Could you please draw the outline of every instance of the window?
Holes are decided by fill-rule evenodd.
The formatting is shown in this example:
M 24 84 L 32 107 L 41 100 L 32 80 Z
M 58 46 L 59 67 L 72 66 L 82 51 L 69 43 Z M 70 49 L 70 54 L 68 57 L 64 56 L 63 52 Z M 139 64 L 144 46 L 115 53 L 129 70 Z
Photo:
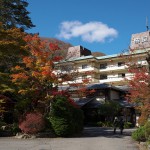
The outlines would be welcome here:
M 87 64 L 83 64 L 82 67 L 82 69 L 88 68 L 88 65 Z
M 107 67 L 107 63 L 103 63 L 105 64 L 100 64 L 100 69 L 106 69 Z
M 107 75 L 105 74 L 101 74 L 100 76 L 100 80 L 102 80 L 107 79 Z
M 74 69 L 73 66 L 74 65 L 62 65 L 64 66 L 60 66 L 60 70 L 63 71 L 70 71 Z
M 148 42 L 148 37 L 146 36 L 144 37 L 142 37 L 142 43 L 147 42 Z
M 137 44 L 140 43 L 140 39 L 138 38 L 137 37 L 134 41 L 136 45 Z
M 118 76 L 120 78 L 124 78 L 125 77 L 125 73 L 119 73 Z
M 125 64 L 125 62 L 118 62 L 118 67 L 124 66 Z

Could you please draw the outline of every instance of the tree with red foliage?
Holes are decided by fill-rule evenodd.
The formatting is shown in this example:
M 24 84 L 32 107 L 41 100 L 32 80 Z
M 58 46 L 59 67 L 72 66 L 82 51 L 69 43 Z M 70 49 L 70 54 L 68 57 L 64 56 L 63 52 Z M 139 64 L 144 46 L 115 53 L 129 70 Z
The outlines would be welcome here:
M 76 75 L 76 70 L 75 72 L 69 71 L 71 72 L 65 74 L 61 72 L 57 72 L 55 69 L 56 64 L 62 60 L 61 56 L 56 55 L 58 50 L 60 50 L 57 44 L 58 43 L 51 43 L 49 44 L 45 41 L 41 41 L 37 34 L 33 36 L 29 35 L 28 34 L 25 38 L 25 42 L 27 43 L 26 47 L 26 51 L 27 49 L 30 55 L 22 57 L 23 63 L 23 64 L 19 66 L 19 65 L 14 68 L 13 67 L 14 74 L 11 75 L 12 79 L 12 82 L 16 84 L 18 87 L 18 91 L 22 96 L 21 106 L 20 104 L 18 108 L 18 109 L 25 111 L 29 111 L 34 110 L 39 108 L 39 103 L 45 105 L 45 109 L 44 112 L 49 112 L 50 110 L 51 101 L 53 98 L 53 93 L 58 91 L 58 87 L 61 83 L 66 82 L 69 84 L 68 80 L 69 81 L 73 81 L 73 79 Z M 80 83 L 79 85 L 75 83 L 78 87 L 82 85 L 82 89 L 83 89 L 83 85 L 87 84 L 88 80 L 83 80 L 82 84 Z M 76 89 L 81 91 L 81 87 Z M 62 80 L 59 79 L 61 78 Z
M 45 42 L 47 41 L 41 41 L 41 39 L 37 36 L 39 35 L 30 36 L 32 35 L 27 35 L 24 39 L 26 43 L 27 41 L 26 50 L 28 50 L 29 54 L 28 56 L 24 56 L 22 57 L 23 63 L 24 64 L 18 65 L 14 68 L 13 69 L 14 73 L 11 75 L 12 79 L 12 82 L 16 84 L 18 87 L 18 91 L 22 96 L 22 105 L 24 105 L 25 112 L 26 111 L 37 109 L 39 102 L 44 103 L 46 107 L 47 105 L 47 109 L 50 107 L 49 104 L 52 97 L 52 92 L 56 90 L 59 82 L 58 80 L 58 76 L 55 71 L 54 68 L 54 63 L 60 61 L 62 58 L 60 56 L 56 56 L 55 54 L 59 49 L 59 47 L 54 43 L 55 44 L 51 43 L 49 45 Z
M 143 125 L 147 120 L 150 114 L 150 74 L 148 72 L 148 68 L 147 68 L 143 66 L 138 66 L 140 65 L 135 63 L 131 65 L 130 65 L 128 70 L 133 76 L 131 80 L 128 80 L 129 86 L 130 88 L 128 97 L 130 102 L 134 104 L 136 109 L 141 113 L 141 115 L 138 122 L 139 122 L 140 125 Z

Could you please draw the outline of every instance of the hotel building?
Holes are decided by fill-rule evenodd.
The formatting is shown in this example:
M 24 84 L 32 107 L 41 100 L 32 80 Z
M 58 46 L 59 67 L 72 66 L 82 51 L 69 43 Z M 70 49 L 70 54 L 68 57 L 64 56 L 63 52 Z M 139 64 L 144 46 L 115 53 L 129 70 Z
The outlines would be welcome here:
M 70 79 L 69 83 L 82 83 L 83 79 L 90 79 L 91 83 L 87 85 L 87 89 L 92 89 L 96 90 L 95 94 L 92 97 L 84 96 L 82 98 L 77 95 L 75 89 L 70 90 L 72 97 L 81 108 L 84 112 L 85 118 L 85 122 L 98 121 L 105 121 L 107 120 L 106 116 L 101 115 L 98 110 L 103 103 L 107 101 L 115 101 L 122 106 L 122 111 L 117 115 L 121 117 L 126 121 L 131 122 L 133 126 L 138 126 L 137 120 L 139 115 L 135 110 L 133 105 L 127 102 L 124 96 L 128 89 L 127 82 L 125 79 L 131 80 L 133 76 L 128 70 L 130 65 L 135 64 L 141 67 L 147 67 L 149 70 L 149 63 L 147 62 L 147 58 L 150 53 L 150 31 L 140 33 L 134 34 L 131 37 L 131 42 L 129 50 L 125 52 L 118 54 L 108 55 L 96 57 L 92 56 L 91 51 L 81 46 L 76 46 L 68 48 L 68 53 L 66 59 L 60 63 L 57 64 L 57 72 L 62 74 L 62 78 L 73 73 L 77 73 Z M 62 82 L 62 85 L 60 86 L 62 89 L 68 87 L 68 82 Z M 112 115 L 109 121 L 111 121 L 114 117 Z
M 77 46 L 71 47 L 68 49 L 68 53 L 66 59 L 66 61 L 64 61 L 60 64 L 57 66 L 66 66 L 67 69 L 62 70 L 62 67 L 58 68 L 57 72 L 61 72 L 64 74 L 71 73 L 69 72 L 74 71 L 78 72 L 78 74 L 74 79 L 74 81 L 69 81 L 79 83 L 83 81 L 81 80 L 87 78 L 91 80 L 91 84 L 104 83 L 110 84 L 116 86 L 121 86 L 126 84 L 125 80 L 123 79 L 131 79 L 133 75 L 132 74 L 128 72 L 128 66 L 134 63 L 138 64 L 139 66 L 143 66 L 148 67 L 148 62 L 147 64 L 146 58 L 148 54 L 150 51 L 150 31 L 134 34 L 131 37 L 131 42 L 129 50 L 125 52 L 119 54 L 115 54 L 96 57 L 92 56 L 91 51 L 81 46 Z M 84 74 L 87 72 L 92 72 L 88 74 Z M 67 82 L 62 84 L 67 85 Z

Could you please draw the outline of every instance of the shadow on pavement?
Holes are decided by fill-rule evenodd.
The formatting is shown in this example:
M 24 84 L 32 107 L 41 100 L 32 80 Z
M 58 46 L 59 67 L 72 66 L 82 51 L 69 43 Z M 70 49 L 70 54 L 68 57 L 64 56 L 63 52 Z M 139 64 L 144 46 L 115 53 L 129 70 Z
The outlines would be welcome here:
M 120 134 L 120 130 L 118 129 L 117 128 L 115 135 L 113 132 L 113 128 L 109 128 L 95 127 L 85 127 L 81 135 L 77 137 L 83 137 L 81 138 L 86 137 L 84 138 L 89 137 L 101 137 L 101 136 L 109 138 L 122 138 L 126 136 L 131 136 L 131 133 L 136 129 L 124 129 L 123 134 Z

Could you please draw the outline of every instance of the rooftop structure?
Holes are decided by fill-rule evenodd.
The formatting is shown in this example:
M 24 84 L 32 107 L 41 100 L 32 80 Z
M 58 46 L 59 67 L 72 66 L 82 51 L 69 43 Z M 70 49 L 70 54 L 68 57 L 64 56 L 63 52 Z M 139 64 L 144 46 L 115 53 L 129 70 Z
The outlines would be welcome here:
M 130 49 L 140 49 L 149 48 L 150 46 L 150 31 L 145 31 L 147 32 L 135 33 L 137 34 L 132 34 L 130 47 L 132 48 Z
M 91 51 L 86 48 L 85 48 L 80 45 L 78 46 L 76 46 L 68 48 L 68 52 L 66 57 L 67 59 L 72 58 L 78 58 L 78 57 L 91 55 Z

